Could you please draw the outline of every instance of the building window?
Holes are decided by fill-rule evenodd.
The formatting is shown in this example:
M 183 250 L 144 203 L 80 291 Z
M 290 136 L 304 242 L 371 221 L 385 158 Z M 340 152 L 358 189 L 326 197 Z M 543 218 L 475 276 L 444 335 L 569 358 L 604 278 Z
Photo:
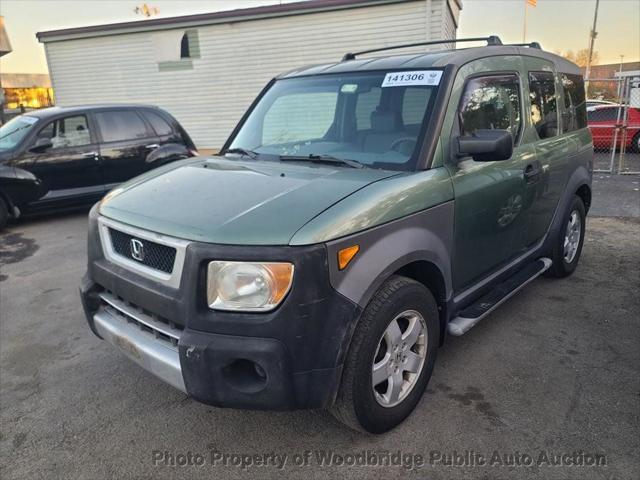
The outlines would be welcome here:
M 180 53 L 180 58 L 191 58 L 189 44 L 189 35 L 186 33 L 184 33 L 181 40 Z
M 152 44 L 154 49 L 154 56 L 158 66 L 159 71 L 167 71 L 186 70 L 193 69 L 193 59 L 200 59 L 200 47 L 197 29 L 180 30 L 176 29 L 151 33 Z

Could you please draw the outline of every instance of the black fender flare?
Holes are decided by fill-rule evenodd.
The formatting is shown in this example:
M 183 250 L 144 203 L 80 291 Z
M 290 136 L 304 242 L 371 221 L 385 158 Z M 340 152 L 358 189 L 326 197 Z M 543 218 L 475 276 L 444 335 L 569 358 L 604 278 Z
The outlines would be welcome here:
M 591 191 L 592 187 L 592 172 L 582 165 L 574 169 L 567 182 L 563 194 L 559 201 L 544 244 L 543 250 L 546 251 L 553 247 L 553 243 L 564 226 L 563 224 L 564 214 L 579 189 L 585 186 Z M 588 205 L 584 206 L 588 209 Z

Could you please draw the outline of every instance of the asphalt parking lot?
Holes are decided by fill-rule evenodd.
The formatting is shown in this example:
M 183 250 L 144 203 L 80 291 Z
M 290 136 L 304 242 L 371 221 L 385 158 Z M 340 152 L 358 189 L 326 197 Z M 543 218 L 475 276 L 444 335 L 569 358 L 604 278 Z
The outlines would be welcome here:
M 640 232 L 638 178 L 599 176 L 593 210 L 589 222 L 581 263 L 574 276 L 562 281 L 540 278 L 463 337 L 449 339 L 441 350 L 429 388 L 416 412 L 401 426 L 385 436 L 363 436 L 344 429 L 326 413 L 311 411 L 280 413 L 217 409 L 199 404 L 145 372 L 88 330 L 80 306 L 77 287 L 85 266 L 86 212 L 22 221 L 0 235 L 0 477 L 4 479 L 45 478 L 324 478 L 328 476 L 347 478 L 511 479 L 518 478 L 571 479 L 640 479 L 640 306 L 639 295 Z M 563 465 L 551 466 L 555 457 L 564 455 Z M 332 464 L 323 461 L 325 455 L 335 454 Z M 597 455 L 597 466 L 584 465 Z

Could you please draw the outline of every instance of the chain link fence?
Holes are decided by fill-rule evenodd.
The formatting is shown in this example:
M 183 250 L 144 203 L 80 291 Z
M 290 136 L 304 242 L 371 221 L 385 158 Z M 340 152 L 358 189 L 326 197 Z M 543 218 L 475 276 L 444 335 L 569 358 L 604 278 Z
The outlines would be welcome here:
M 622 77 L 610 79 L 592 79 L 586 82 L 588 125 L 592 133 L 595 153 L 594 171 L 602 173 L 634 174 L 640 174 L 640 77 Z

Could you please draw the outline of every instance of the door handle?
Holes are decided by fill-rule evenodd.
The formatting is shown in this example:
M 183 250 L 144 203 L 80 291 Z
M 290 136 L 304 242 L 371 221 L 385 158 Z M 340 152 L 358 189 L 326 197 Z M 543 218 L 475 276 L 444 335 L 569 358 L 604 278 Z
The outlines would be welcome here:
M 524 178 L 527 183 L 534 183 L 538 181 L 542 170 L 539 164 L 537 163 L 532 163 L 527 165 L 524 170 Z
M 157 149 L 159 146 L 159 144 L 155 143 L 157 144 L 150 144 L 145 146 L 145 148 L 150 149 Z

